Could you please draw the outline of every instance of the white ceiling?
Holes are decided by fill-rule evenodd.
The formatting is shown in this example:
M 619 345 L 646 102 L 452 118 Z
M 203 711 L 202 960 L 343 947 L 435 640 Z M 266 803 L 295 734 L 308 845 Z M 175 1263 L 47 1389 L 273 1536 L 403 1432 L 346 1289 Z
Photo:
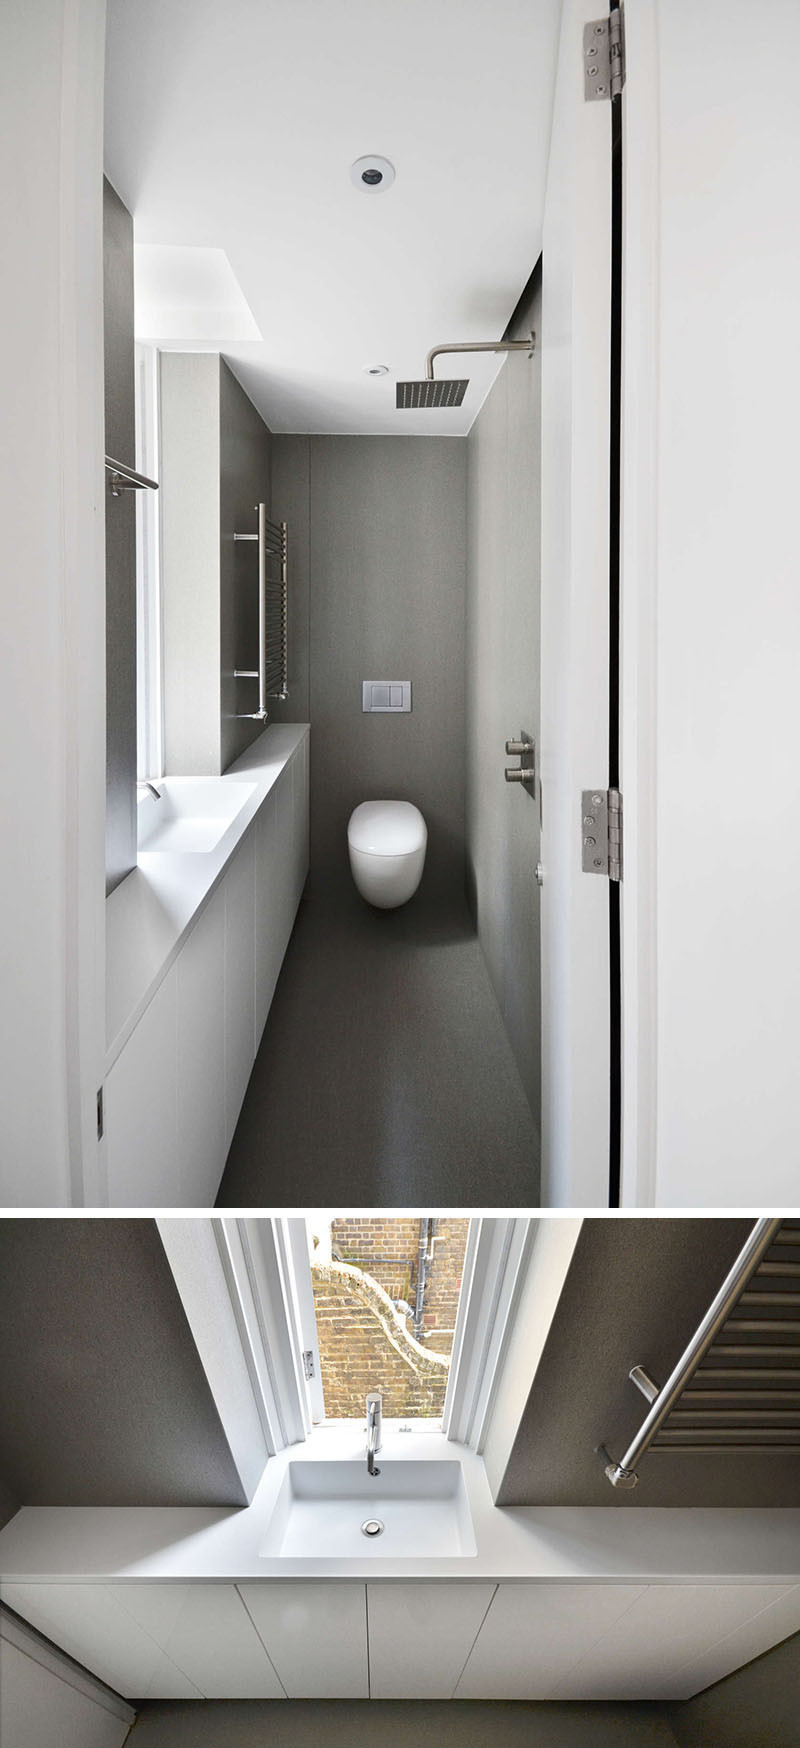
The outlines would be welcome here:
M 218 343 L 273 431 L 463 435 L 468 430 L 503 360 L 494 355 L 464 361 L 471 384 L 461 408 L 426 412 L 395 410 L 394 381 L 423 376 L 426 351 L 436 343 L 500 337 L 539 254 L 560 0 L 224 0 L 108 0 L 105 168 L 134 217 L 136 243 L 223 250 L 262 339 Z M 388 157 L 397 170 L 393 187 L 376 194 L 352 186 L 350 163 L 369 152 Z M 368 379 L 362 366 L 387 363 L 389 376 Z

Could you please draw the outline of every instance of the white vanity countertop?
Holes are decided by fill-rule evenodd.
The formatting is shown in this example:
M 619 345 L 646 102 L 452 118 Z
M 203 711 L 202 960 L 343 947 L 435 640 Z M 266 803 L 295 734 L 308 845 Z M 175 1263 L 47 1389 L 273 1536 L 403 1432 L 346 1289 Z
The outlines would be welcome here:
M 130 1580 L 177 1582 L 233 1582 L 259 1579 L 459 1580 L 598 1582 L 800 1582 L 800 1509 L 664 1509 L 626 1504 L 601 1508 L 543 1507 L 495 1508 L 481 1457 L 432 1433 L 398 1433 L 392 1423 L 385 1423 L 381 1465 L 412 1459 L 462 1461 L 477 1546 L 475 1557 L 389 1559 L 374 1552 L 356 1559 L 262 1558 L 259 1554 L 288 1461 L 364 1459 L 364 1434 L 351 1422 L 334 1428 L 317 1430 L 305 1444 L 293 1446 L 270 1460 L 251 1507 L 239 1510 L 186 1507 L 23 1507 L 0 1533 L 0 1578 L 4 1583 Z
M 109 896 L 106 902 L 106 1073 L 112 1065 L 175 958 L 185 938 L 224 875 L 227 866 L 279 776 L 309 732 L 309 724 L 273 724 L 266 729 L 218 781 L 222 785 L 246 778 L 255 788 L 218 844 L 209 853 L 141 853 L 138 865 Z

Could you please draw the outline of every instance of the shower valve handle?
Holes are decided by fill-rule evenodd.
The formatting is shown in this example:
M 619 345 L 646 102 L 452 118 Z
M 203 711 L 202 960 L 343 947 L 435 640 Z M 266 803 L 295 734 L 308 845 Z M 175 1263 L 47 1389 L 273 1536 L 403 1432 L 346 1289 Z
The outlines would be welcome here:
M 505 743 L 505 750 L 507 755 L 512 756 L 520 756 L 530 751 L 530 743 L 522 740 L 508 739 Z

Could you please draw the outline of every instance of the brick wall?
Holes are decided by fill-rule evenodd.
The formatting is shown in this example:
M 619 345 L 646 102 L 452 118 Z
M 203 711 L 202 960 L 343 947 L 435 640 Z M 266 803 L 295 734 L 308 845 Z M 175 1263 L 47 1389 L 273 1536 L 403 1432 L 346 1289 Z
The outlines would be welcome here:
M 440 1361 L 450 1355 L 462 1273 L 468 1223 L 466 1219 L 438 1219 L 433 1224 L 434 1241 L 427 1269 L 420 1348 L 413 1340 L 413 1319 L 398 1320 L 390 1306 L 381 1302 L 380 1289 L 389 1301 L 404 1300 L 415 1309 L 420 1221 L 414 1218 L 374 1218 L 354 1216 L 331 1222 L 333 1268 L 312 1268 L 326 1414 L 330 1418 L 363 1414 L 366 1391 L 375 1386 L 384 1390 L 384 1412 L 388 1415 L 441 1416 L 448 1369 Z M 351 1271 L 358 1269 L 378 1285 L 378 1296 L 368 1288 L 363 1293 Z M 433 1367 L 423 1363 L 429 1356 Z
M 375 1282 L 359 1270 L 335 1263 L 328 1267 L 312 1267 L 312 1273 L 326 1418 L 364 1416 L 366 1391 L 375 1388 L 382 1392 L 384 1416 L 390 1417 L 419 1416 L 441 1417 L 449 1367 L 442 1357 L 426 1353 L 396 1317 L 390 1299 Z

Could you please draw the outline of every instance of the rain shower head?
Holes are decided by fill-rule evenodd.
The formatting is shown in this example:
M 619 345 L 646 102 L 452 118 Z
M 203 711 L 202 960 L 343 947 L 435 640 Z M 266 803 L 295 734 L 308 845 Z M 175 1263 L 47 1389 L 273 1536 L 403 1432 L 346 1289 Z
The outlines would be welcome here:
M 427 358 L 426 378 L 422 380 L 397 382 L 396 387 L 396 408 L 430 409 L 461 406 L 470 379 L 435 379 L 433 373 L 433 361 L 439 354 L 524 351 L 531 357 L 535 347 L 535 332 L 527 340 L 465 343 L 437 346 L 430 351 Z
M 435 379 L 429 378 L 418 381 L 398 382 L 396 386 L 396 408 L 422 408 L 456 407 L 461 405 L 468 385 L 468 379 Z

